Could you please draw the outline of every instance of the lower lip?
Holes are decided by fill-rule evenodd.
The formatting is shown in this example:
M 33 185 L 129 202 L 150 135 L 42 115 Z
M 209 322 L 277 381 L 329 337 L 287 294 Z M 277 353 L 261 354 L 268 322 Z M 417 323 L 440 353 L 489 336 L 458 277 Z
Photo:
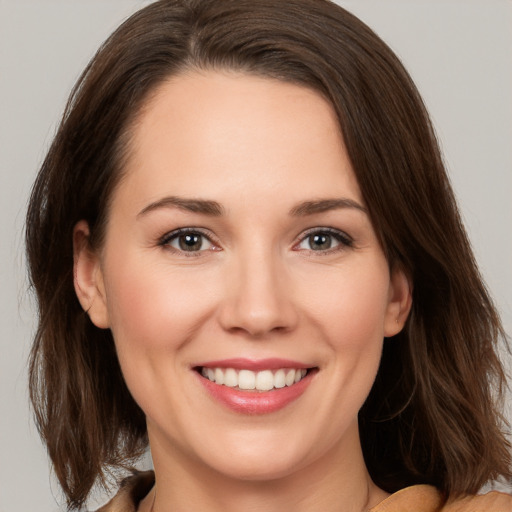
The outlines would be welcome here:
M 219 385 L 198 374 L 200 381 L 212 397 L 235 412 L 248 415 L 256 415 L 267 414 L 281 410 L 297 399 L 304 393 L 311 382 L 312 376 L 311 372 L 297 383 L 278 389 L 263 392 L 255 391 L 242 391 L 223 385 Z

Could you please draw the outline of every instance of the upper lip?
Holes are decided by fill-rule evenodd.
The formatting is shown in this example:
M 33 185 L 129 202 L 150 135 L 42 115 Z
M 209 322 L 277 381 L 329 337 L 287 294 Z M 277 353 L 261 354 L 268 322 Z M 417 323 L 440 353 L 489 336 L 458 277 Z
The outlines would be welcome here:
M 195 367 L 218 368 L 222 368 L 245 369 L 255 371 L 259 371 L 277 369 L 286 368 L 303 369 L 312 368 L 312 365 L 305 364 L 297 361 L 279 358 L 268 358 L 256 360 L 244 358 L 232 358 L 226 359 L 212 361 L 208 361 L 195 365 Z

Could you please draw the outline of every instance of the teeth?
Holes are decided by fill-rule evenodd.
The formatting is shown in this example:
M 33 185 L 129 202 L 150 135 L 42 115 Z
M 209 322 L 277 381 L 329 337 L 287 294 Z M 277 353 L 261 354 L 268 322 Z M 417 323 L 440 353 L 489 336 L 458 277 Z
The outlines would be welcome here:
M 274 374 L 274 387 L 279 389 L 285 387 L 286 383 L 285 376 L 285 370 L 281 369 Z
M 294 383 L 295 375 L 296 374 L 295 370 L 291 369 L 286 372 L 285 381 L 286 386 L 290 386 Z
M 270 390 L 274 388 L 274 376 L 270 370 L 264 370 L 266 371 L 261 371 L 257 373 L 256 378 L 256 389 L 264 391 Z
M 256 375 L 254 372 L 247 370 L 240 370 L 238 377 L 238 385 L 240 389 L 245 390 L 250 390 L 255 389 L 256 385 Z
M 224 375 L 224 385 L 231 387 L 236 387 L 238 384 L 238 376 L 235 370 L 231 368 L 229 368 L 225 370 Z
M 224 373 L 220 368 L 216 368 L 214 371 L 215 381 L 216 383 L 220 384 L 224 384 Z
M 201 372 L 202 376 L 219 385 L 225 385 L 229 387 L 237 387 L 241 390 L 249 390 L 268 391 L 275 388 L 278 389 L 297 383 L 308 374 L 306 369 L 279 369 L 275 371 L 267 370 L 256 372 L 244 369 L 238 371 L 232 368 L 212 368 L 202 367 Z

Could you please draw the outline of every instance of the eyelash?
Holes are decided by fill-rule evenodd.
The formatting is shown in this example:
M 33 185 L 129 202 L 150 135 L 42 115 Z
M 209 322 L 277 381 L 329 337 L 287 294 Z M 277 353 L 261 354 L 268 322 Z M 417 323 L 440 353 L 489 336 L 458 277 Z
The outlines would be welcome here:
M 298 247 L 298 246 L 309 238 L 315 235 L 326 235 L 335 239 L 335 241 L 339 243 L 337 246 L 322 250 L 305 249 L 308 253 L 318 255 L 318 256 L 327 255 L 344 250 L 344 249 L 353 247 L 354 241 L 351 237 L 342 231 L 333 228 L 325 227 L 316 227 L 306 231 L 305 233 L 301 234 L 300 238 L 297 243 L 294 244 L 294 248 Z
M 219 250 L 219 246 L 213 239 L 210 233 L 200 228 L 181 228 L 165 234 L 158 242 L 159 245 L 167 249 L 185 256 L 188 257 L 197 257 L 208 250 Z M 204 249 L 196 251 L 181 250 L 170 245 L 175 240 L 179 239 L 179 237 L 184 235 L 198 235 L 208 241 L 212 247 L 211 249 Z
M 201 228 L 186 227 L 178 229 L 167 233 L 159 239 L 158 245 L 187 257 L 197 257 L 207 251 L 221 250 L 218 243 L 214 241 L 210 233 Z M 309 238 L 315 235 L 326 235 L 333 238 L 339 245 L 322 250 L 303 249 L 311 254 L 320 255 L 325 255 L 344 250 L 344 249 L 353 247 L 354 242 L 352 238 L 345 233 L 336 229 L 325 227 L 314 227 L 301 234 L 297 242 L 294 243 L 293 249 L 298 251 L 300 245 Z M 184 235 L 198 235 L 207 240 L 211 244 L 211 248 L 194 251 L 190 251 L 184 250 L 171 246 L 171 243 Z

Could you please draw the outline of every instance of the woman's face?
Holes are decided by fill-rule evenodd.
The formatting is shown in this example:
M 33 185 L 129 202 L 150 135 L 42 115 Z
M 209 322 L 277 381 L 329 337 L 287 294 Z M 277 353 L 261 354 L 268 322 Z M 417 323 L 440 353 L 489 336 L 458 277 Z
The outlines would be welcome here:
M 75 230 L 76 287 L 80 300 L 97 326 L 111 328 L 127 386 L 145 413 L 154 457 L 163 457 L 245 479 L 273 479 L 316 464 L 325 467 L 359 456 L 357 414 L 372 386 L 379 364 L 384 337 L 398 333 L 409 309 L 410 296 L 407 281 L 400 272 L 391 273 L 371 224 L 332 109 L 320 95 L 297 85 L 234 73 L 192 72 L 168 80 L 150 100 L 135 128 L 126 174 L 113 195 L 104 246 L 98 255 L 89 253 L 84 242 L 88 227 L 82 221 Z

